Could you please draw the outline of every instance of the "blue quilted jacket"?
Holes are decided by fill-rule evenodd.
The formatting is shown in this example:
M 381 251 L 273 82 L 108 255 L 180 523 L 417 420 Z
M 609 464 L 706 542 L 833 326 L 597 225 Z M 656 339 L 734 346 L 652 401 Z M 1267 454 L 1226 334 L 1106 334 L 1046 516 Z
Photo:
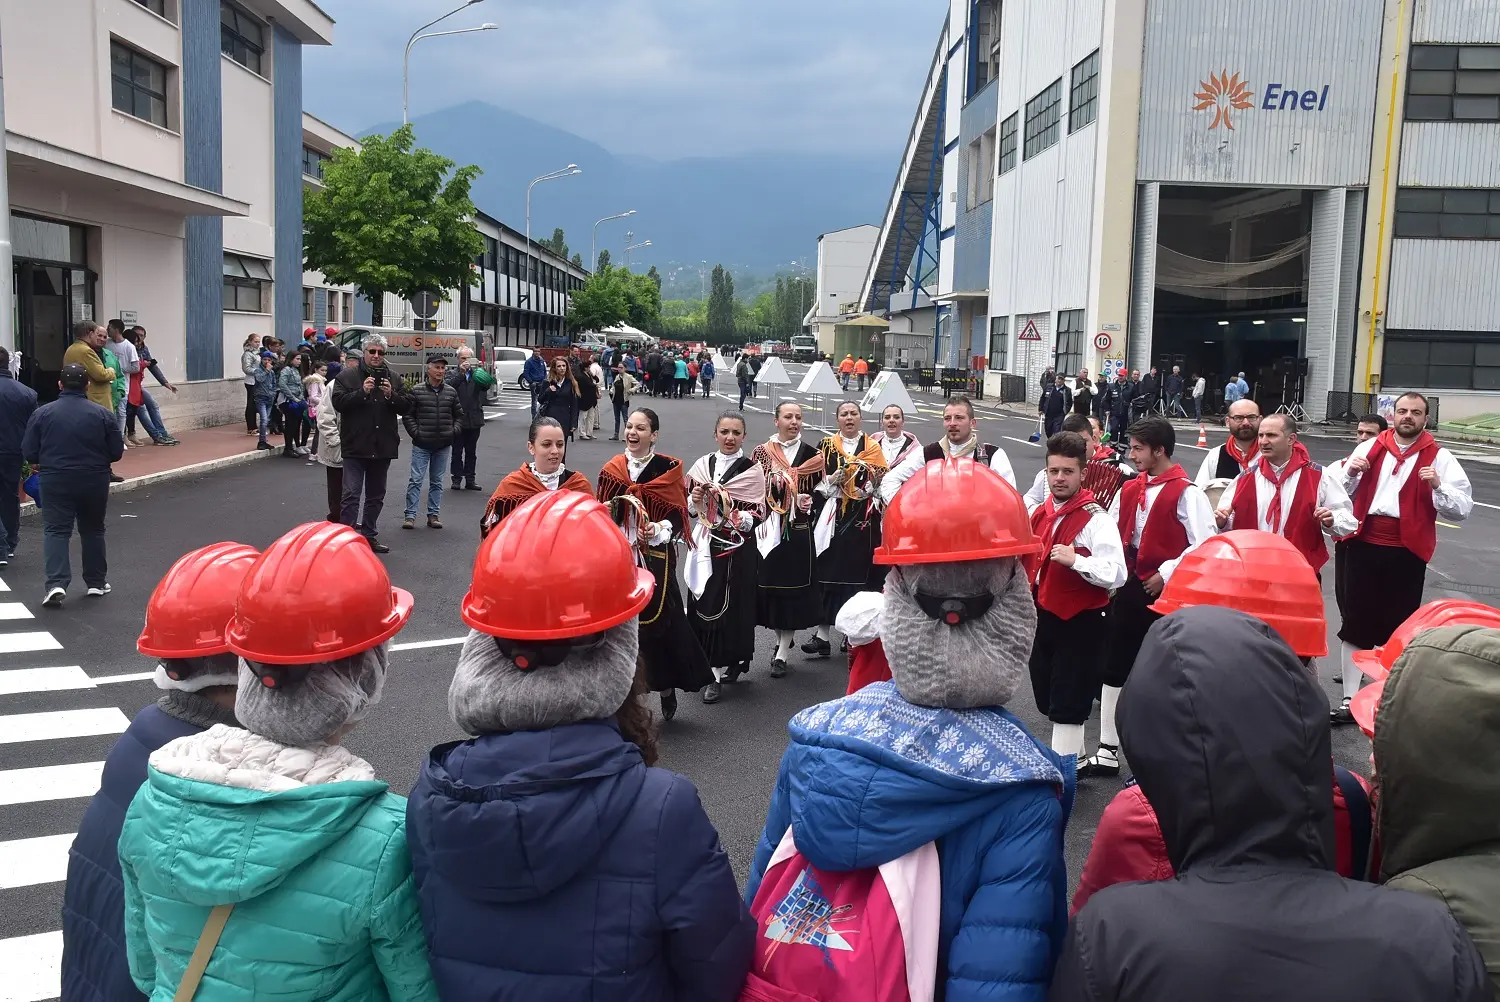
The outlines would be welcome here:
M 790 825 L 799 851 L 816 867 L 838 872 L 876 867 L 934 840 L 938 847 L 942 882 L 938 970 L 946 972 L 946 1002 L 1045 1000 L 1054 966 L 1068 926 L 1063 834 L 1071 807 L 1075 766 L 1038 743 L 1015 717 L 1001 708 L 955 711 L 914 706 L 901 698 L 892 682 L 880 682 L 838 700 L 804 709 L 789 724 L 792 742 L 782 759 L 767 819 L 745 894 L 752 903 L 771 855 Z
M 128 807 L 146 777 L 148 754 L 175 739 L 198 732 L 202 729 L 176 719 L 153 703 L 139 713 L 111 750 L 105 762 L 100 790 L 91 801 L 70 850 L 63 906 L 62 1002 L 142 1002 L 144 997 L 131 979 L 125 955 L 124 904 L 117 845 Z
M 408 802 L 408 832 L 434 974 L 443 1002 L 731 1002 L 738 997 L 751 957 L 755 931 L 720 843 L 689 780 L 664 769 L 649 768 L 611 720 L 596 720 L 534 732 L 495 734 L 434 748 Z

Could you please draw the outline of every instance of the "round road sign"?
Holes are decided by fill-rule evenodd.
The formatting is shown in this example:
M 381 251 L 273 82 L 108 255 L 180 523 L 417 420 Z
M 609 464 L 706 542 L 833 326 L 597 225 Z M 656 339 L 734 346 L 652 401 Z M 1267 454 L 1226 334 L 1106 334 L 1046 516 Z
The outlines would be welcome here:
M 1106 332 L 1101 332 L 1096 335 L 1093 342 L 1095 348 L 1102 351 L 1106 351 L 1110 349 L 1112 345 L 1112 338 L 1110 334 Z

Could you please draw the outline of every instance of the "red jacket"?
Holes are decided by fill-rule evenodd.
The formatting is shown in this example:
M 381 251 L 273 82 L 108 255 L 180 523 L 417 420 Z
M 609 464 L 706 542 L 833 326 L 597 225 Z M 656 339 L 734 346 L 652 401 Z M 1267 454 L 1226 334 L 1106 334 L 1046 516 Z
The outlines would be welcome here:
M 850 652 L 850 675 L 846 694 L 851 695 L 863 687 L 879 681 L 889 680 L 893 677 L 880 640 L 877 639 L 869 643 L 851 647 Z
M 1093 894 L 1107 887 L 1122 883 L 1167 880 L 1175 876 L 1155 812 L 1138 786 L 1132 782 L 1112 799 L 1100 819 L 1071 907 L 1071 914 L 1078 914 Z M 1365 873 L 1355 874 L 1354 837 L 1348 806 L 1336 782 L 1333 788 L 1336 847 L 1336 870 L 1342 877 L 1367 880 Z M 1350 772 L 1368 794 L 1370 784 L 1361 776 Z M 1369 851 L 1372 859 L 1378 858 L 1375 846 L 1371 845 Z

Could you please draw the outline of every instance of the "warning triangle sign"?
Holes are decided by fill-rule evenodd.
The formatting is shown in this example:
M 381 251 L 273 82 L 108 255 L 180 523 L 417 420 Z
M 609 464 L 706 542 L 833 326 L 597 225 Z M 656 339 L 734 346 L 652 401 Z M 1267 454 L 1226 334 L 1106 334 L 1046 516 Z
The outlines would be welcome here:
M 1018 341 L 1023 342 L 1041 342 L 1042 338 L 1034 320 L 1028 319 L 1021 332 L 1018 336 Z

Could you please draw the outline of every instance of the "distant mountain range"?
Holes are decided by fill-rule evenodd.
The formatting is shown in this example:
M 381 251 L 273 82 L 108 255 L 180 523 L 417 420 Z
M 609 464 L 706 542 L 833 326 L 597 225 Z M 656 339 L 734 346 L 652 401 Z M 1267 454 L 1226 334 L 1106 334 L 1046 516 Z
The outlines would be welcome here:
M 641 156 L 616 155 L 586 139 L 490 104 L 475 100 L 413 119 L 418 143 L 464 164 L 477 164 L 484 172 L 473 188 L 477 207 L 519 230 L 524 229 L 526 188 L 531 179 L 577 162 L 584 174 L 538 184 L 532 195 L 532 238 L 549 239 L 555 227 L 563 226 L 570 249 L 588 259 L 594 221 L 633 208 L 637 215 L 600 226 L 599 241 L 619 263 L 627 229 L 637 242 L 650 239 L 653 247 L 632 254 L 637 271 L 656 266 L 696 270 L 699 261 L 763 274 L 792 269 L 792 262 L 806 257 L 809 269 L 815 266 L 818 234 L 862 223 L 880 223 L 898 167 L 898 153 L 887 153 L 902 137 L 894 134 L 870 145 L 854 141 L 827 149 L 787 154 L 756 154 L 657 161 Z M 390 122 L 364 130 L 362 134 L 389 132 L 396 126 Z

